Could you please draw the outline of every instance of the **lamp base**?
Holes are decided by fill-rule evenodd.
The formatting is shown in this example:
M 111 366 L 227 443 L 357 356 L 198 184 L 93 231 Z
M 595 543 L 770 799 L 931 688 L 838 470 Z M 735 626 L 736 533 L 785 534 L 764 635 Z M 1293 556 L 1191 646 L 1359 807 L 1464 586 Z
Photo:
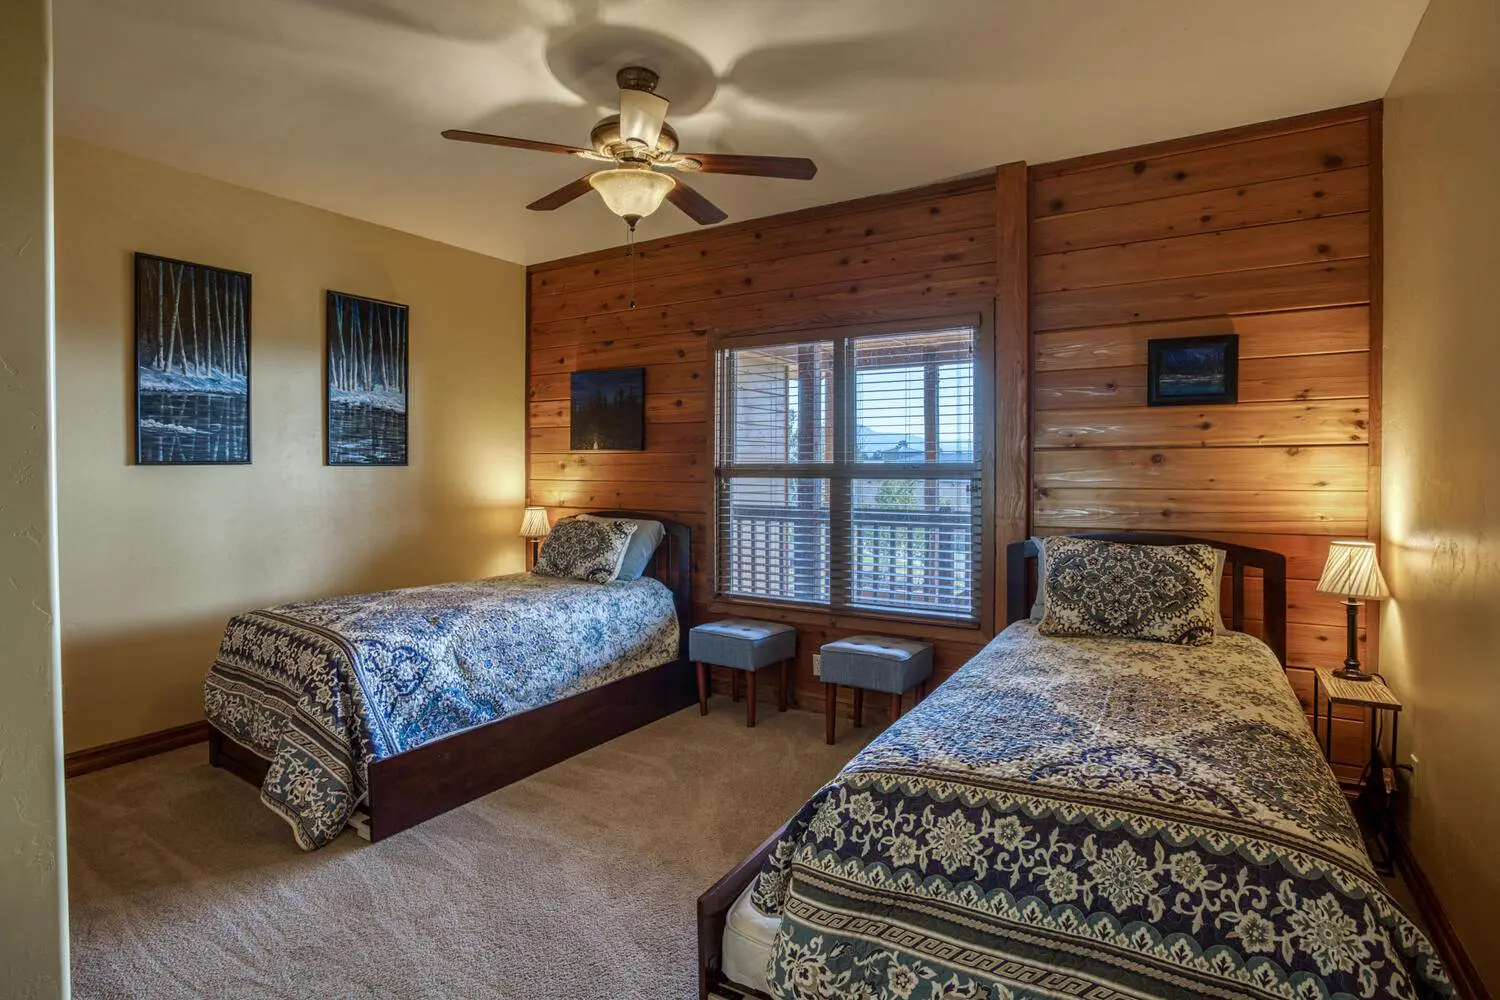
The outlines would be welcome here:
M 1352 597 L 1345 599 L 1347 628 L 1347 653 L 1342 668 L 1334 671 L 1332 676 L 1349 681 L 1367 682 L 1373 679 L 1373 675 L 1361 670 L 1358 655 L 1358 640 L 1357 617 L 1359 602 Z

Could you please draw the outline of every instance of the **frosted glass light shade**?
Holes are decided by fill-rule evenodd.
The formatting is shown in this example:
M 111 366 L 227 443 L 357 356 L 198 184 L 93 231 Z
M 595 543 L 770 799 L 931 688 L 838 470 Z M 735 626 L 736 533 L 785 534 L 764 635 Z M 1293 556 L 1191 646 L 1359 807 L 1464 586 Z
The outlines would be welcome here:
M 1320 579 L 1316 588 L 1318 592 L 1354 598 L 1384 599 L 1390 596 L 1378 564 L 1375 543 L 1367 541 L 1333 541 Z
M 595 172 L 589 179 L 591 185 L 601 196 L 611 211 L 626 220 L 632 228 L 639 220 L 655 212 L 676 183 L 672 178 L 649 169 L 633 168 L 620 168 Z
M 523 537 L 536 539 L 547 536 L 550 531 L 550 525 L 546 509 L 542 507 L 526 507 L 523 511 L 523 518 L 519 534 Z

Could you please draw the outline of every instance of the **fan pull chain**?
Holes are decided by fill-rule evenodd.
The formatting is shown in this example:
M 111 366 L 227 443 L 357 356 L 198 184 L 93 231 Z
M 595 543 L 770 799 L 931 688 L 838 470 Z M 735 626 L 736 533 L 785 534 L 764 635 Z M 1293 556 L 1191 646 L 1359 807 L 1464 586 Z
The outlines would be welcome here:
M 627 254 L 629 265 L 629 278 L 630 290 L 628 307 L 632 310 L 636 308 L 636 291 L 635 258 L 633 251 L 633 239 L 634 229 L 630 226 L 627 230 Z

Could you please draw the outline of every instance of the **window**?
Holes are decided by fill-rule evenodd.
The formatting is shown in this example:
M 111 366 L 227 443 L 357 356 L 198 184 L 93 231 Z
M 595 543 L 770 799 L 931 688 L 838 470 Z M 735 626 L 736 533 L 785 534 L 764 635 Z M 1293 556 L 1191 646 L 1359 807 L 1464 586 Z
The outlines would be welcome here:
M 805 604 L 853 612 L 925 616 L 977 624 L 981 620 L 983 531 L 982 457 L 977 410 L 979 324 L 923 328 L 824 332 L 818 335 L 744 338 L 724 342 L 717 351 L 718 462 L 716 470 L 718 592 L 723 597 Z

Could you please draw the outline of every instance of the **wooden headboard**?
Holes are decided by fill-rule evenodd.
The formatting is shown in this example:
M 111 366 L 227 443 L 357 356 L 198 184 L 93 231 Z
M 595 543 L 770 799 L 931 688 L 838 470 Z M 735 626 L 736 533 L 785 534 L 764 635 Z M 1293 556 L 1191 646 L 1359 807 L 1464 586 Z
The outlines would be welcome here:
M 687 635 L 692 626 L 692 586 L 691 531 L 687 525 L 652 513 L 618 510 L 589 511 L 593 516 L 657 521 L 664 527 L 665 534 L 644 574 L 659 580 L 672 591 L 680 628 L 679 658 L 686 659 Z
M 1205 544 L 1226 552 L 1225 567 L 1231 577 L 1231 630 L 1242 631 L 1245 623 L 1244 592 L 1245 571 L 1248 566 L 1260 570 L 1263 576 L 1262 615 L 1265 642 L 1285 667 L 1286 660 L 1286 560 L 1283 554 L 1263 549 L 1188 536 L 1149 532 L 1075 534 L 1070 537 L 1134 544 L 1168 545 Z M 1029 617 L 1038 584 L 1036 577 L 1037 545 L 1032 539 L 1007 545 L 1007 624 Z

